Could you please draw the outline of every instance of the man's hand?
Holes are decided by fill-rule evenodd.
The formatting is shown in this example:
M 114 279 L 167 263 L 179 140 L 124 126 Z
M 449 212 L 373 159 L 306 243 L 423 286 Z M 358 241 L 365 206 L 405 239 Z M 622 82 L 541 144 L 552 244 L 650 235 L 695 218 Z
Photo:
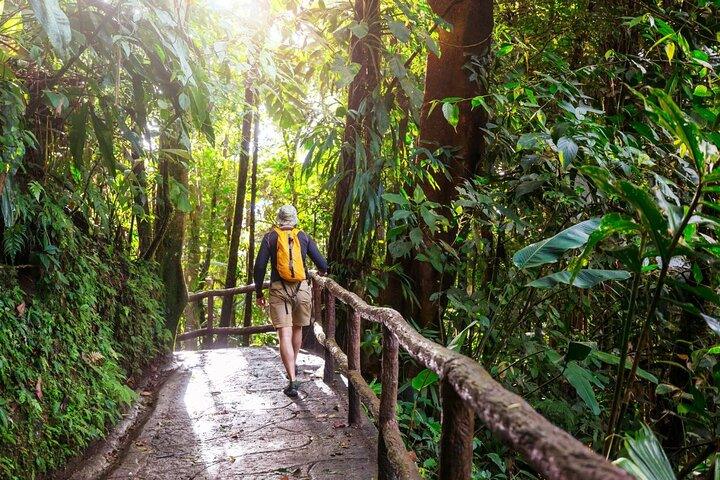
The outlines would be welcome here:
M 263 297 L 257 297 L 256 300 L 256 304 L 261 308 L 265 308 L 267 305 L 266 299 Z

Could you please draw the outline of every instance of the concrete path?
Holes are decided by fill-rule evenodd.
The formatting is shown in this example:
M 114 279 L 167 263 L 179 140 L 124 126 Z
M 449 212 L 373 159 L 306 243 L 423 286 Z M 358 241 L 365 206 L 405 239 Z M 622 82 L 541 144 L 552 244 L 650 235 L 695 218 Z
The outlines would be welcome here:
M 116 468 L 107 479 L 178 480 L 233 479 L 260 480 L 318 479 L 367 480 L 376 478 L 375 450 L 376 432 L 368 425 L 357 428 L 346 426 L 346 399 L 327 387 L 322 381 L 322 358 L 302 353 L 299 360 L 301 386 L 299 398 L 289 399 L 280 391 L 286 382 L 277 351 L 269 348 L 238 348 L 195 352 L 180 352 L 176 354 L 181 367 L 166 383 L 160 393 L 155 411 Z

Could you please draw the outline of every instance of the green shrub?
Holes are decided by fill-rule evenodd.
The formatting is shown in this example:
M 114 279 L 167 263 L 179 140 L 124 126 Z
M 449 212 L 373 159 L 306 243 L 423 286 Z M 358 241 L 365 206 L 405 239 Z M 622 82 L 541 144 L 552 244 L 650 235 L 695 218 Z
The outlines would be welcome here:
M 121 255 L 83 240 L 76 250 L 83 255 L 62 254 L 57 267 L 38 274 L 36 270 L 0 269 L 0 478 L 29 479 L 62 466 L 66 460 L 103 435 L 109 426 L 119 419 L 122 409 L 134 399 L 134 392 L 126 385 L 129 377 L 140 372 L 145 365 L 166 349 L 170 338 L 163 325 L 160 297 L 161 284 L 148 265 L 132 263 Z

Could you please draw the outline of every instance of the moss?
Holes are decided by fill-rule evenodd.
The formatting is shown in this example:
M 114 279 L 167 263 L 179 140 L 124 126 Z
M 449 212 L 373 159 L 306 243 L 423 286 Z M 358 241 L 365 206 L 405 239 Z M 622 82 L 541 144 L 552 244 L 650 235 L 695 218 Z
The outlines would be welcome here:
M 62 466 L 66 460 L 103 435 L 134 397 L 134 393 L 127 385 L 128 379 L 166 349 L 170 338 L 163 325 L 160 282 L 148 264 L 136 264 L 108 249 L 88 243 L 77 247 L 81 255 L 64 254 L 59 268 L 35 276 L 31 285 L 14 270 L 4 270 L 0 277 L 0 478 L 29 479 Z

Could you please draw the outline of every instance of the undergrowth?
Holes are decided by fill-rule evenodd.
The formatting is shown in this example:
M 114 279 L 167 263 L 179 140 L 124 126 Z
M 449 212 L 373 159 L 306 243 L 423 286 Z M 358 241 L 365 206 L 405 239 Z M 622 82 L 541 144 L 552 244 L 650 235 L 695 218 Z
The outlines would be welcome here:
M 165 349 L 170 337 L 163 326 L 160 298 L 161 284 L 148 265 L 134 263 L 107 247 L 98 247 L 86 240 L 78 242 L 77 251 L 59 255 L 57 267 L 39 273 L 34 269 L 0 269 L 0 479 L 31 479 L 58 468 L 94 440 L 100 438 L 119 417 L 124 407 L 131 403 L 135 394 L 127 384 L 129 378 Z

